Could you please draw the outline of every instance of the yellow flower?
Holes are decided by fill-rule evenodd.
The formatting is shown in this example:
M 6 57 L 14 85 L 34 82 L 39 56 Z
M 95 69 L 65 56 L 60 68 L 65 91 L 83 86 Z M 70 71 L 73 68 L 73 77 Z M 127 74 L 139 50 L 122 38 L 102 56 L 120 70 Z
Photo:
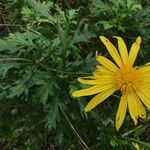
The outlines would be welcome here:
M 136 150 L 143 150 L 145 149 L 141 148 L 140 147 L 138 144 L 133 142 L 132 144 L 133 144 Z
M 97 69 L 94 71 L 92 76 L 84 77 L 78 77 L 78 81 L 84 84 L 93 86 L 86 89 L 81 90 L 73 92 L 73 96 L 78 97 L 92 95 L 97 94 L 88 104 L 85 108 L 86 113 L 91 110 L 107 98 L 116 91 L 120 90 L 122 95 L 116 117 L 116 129 L 119 130 L 124 120 L 127 108 L 127 106 L 131 117 L 136 125 L 138 118 L 146 118 L 146 112 L 143 104 L 150 109 L 150 66 L 148 65 L 143 66 L 139 67 L 133 67 L 134 62 L 136 58 L 140 47 L 141 41 L 141 37 L 137 37 L 136 41 L 132 44 L 129 54 L 125 43 L 121 37 L 115 36 L 118 42 L 118 46 L 119 52 L 117 50 L 109 40 L 103 36 L 100 36 L 101 41 L 104 43 L 109 53 L 114 60 L 114 62 L 110 61 L 110 60 L 103 56 L 97 55 L 96 58 L 100 65 L 96 65 Z

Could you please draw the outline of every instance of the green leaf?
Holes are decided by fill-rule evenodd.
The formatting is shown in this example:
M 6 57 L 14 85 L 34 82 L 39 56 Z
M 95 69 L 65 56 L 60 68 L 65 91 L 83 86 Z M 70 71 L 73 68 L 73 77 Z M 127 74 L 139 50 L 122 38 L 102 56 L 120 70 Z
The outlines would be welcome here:
M 67 19 L 68 19 L 70 24 L 77 24 L 77 21 L 75 21 L 75 17 L 77 16 L 77 11 L 79 10 L 72 9 L 67 12 L 68 14 L 67 15 Z
M 96 36 L 96 35 L 90 31 L 89 30 L 89 26 L 87 25 L 85 25 L 83 31 L 78 32 L 80 31 L 78 31 L 76 32 L 73 38 L 72 42 L 73 44 L 81 42 L 89 42 L 91 38 L 97 37 Z
M 93 15 L 97 15 L 101 13 L 108 12 L 106 11 L 111 11 L 111 9 L 110 4 L 106 3 L 105 3 L 101 0 L 92 0 L 91 7 L 90 5 L 90 10 Z
M 100 25 L 101 23 L 104 27 L 104 30 L 107 30 L 113 28 L 113 24 L 112 26 L 111 22 L 107 21 L 100 21 Z
M 53 91 L 53 83 L 51 81 L 47 81 L 44 85 L 40 86 L 38 90 L 38 96 L 40 100 L 40 103 L 41 101 L 43 105 L 45 105 L 48 99 L 49 95 L 53 95 L 54 94 Z
M 59 112 L 59 106 L 58 97 L 56 96 L 52 98 L 54 99 L 50 101 L 52 102 L 48 105 L 47 104 L 48 113 L 47 118 L 47 122 L 46 126 L 47 126 L 49 130 L 52 130 L 52 128 L 56 128 L 57 123 L 60 119 Z
M 41 3 L 40 1 L 32 0 L 26 0 L 30 7 L 32 7 L 32 9 L 33 9 L 40 15 L 44 17 L 47 17 L 47 19 L 50 15 L 49 10 L 50 12 L 50 8 L 53 6 L 53 2 L 49 1 L 50 2 L 45 2 Z
M 21 65 L 17 63 L 0 63 L 0 76 L 2 76 L 4 78 L 9 70 L 13 68 L 17 68 Z
M 33 40 L 34 40 L 40 37 L 40 35 L 36 33 L 28 31 L 27 31 L 23 33 L 21 33 L 17 32 L 13 34 L 9 34 L 9 36 L 8 37 L 4 39 L 0 39 L 0 51 L 7 51 L 5 52 L 9 51 L 12 54 L 17 52 L 18 51 L 24 51 L 26 50 L 22 50 L 26 47 L 29 49 L 27 50 L 31 50 L 31 48 L 35 48 L 35 46 Z

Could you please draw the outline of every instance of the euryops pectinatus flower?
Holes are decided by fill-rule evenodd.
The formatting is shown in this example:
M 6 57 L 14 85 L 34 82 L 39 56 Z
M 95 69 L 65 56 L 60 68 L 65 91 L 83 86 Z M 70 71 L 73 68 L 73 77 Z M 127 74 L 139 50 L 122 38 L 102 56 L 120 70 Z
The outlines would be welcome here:
M 97 69 L 94 71 L 92 76 L 84 77 L 78 77 L 78 81 L 84 84 L 93 86 L 85 89 L 82 89 L 73 93 L 73 96 L 78 97 L 92 95 L 96 94 L 88 104 L 85 108 L 86 113 L 91 110 L 107 98 L 116 91 L 120 90 L 122 95 L 120 101 L 116 117 L 116 129 L 119 130 L 124 120 L 126 113 L 127 108 L 128 108 L 130 115 L 133 120 L 136 126 L 138 118 L 146 118 L 146 111 L 143 105 L 143 103 L 146 107 L 150 108 L 150 66 L 148 65 L 143 66 L 139 67 L 134 67 L 133 65 L 137 56 L 140 47 L 141 41 L 141 37 L 137 37 L 135 43 L 133 43 L 129 52 L 128 51 L 125 43 L 121 37 L 115 36 L 118 42 L 118 51 L 109 40 L 103 36 L 100 36 L 101 41 L 103 42 L 112 58 L 113 58 L 114 62 L 110 61 L 110 60 L 103 56 L 98 55 L 96 58 L 100 65 L 96 65 Z

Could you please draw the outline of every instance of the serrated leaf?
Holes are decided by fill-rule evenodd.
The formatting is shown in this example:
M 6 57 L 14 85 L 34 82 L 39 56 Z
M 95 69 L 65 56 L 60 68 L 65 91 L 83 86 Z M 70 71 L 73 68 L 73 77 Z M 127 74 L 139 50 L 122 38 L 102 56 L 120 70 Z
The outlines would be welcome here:
M 71 21 L 72 20 L 76 17 L 77 13 L 77 10 L 73 9 L 72 9 L 68 11 L 67 19 Z
M 104 27 L 104 30 L 107 30 L 113 28 L 113 24 L 112 26 L 111 22 L 107 21 L 100 21 L 100 25 L 101 23 Z
M 107 3 L 105 3 L 101 0 L 92 0 L 92 4 L 91 5 L 90 10 L 93 15 L 96 15 L 103 12 L 110 11 L 111 9 L 109 4 Z
M 60 118 L 59 115 L 59 104 L 57 96 L 55 97 L 53 97 L 53 99 L 49 105 L 47 119 L 47 125 L 46 125 L 50 131 L 52 128 L 56 128 L 57 122 L 57 120 L 58 122 Z
M 45 2 L 41 3 L 40 1 L 32 0 L 26 0 L 30 7 L 31 7 L 40 15 L 48 18 L 50 15 L 49 11 L 52 6 L 53 6 L 53 2 L 48 1 L 50 2 Z
M 28 48 L 30 51 L 32 46 L 32 48 L 36 46 L 34 45 L 33 40 L 34 40 L 40 37 L 40 35 L 36 33 L 28 31 L 27 32 L 21 33 L 17 32 L 13 34 L 9 34 L 9 36 L 8 37 L 4 39 L 0 39 L 0 51 L 8 51 L 12 54 L 17 52 L 26 47 L 28 47 Z
M 83 31 L 79 32 L 76 32 L 73 38 L 72 42 L 73 44 L 81 42 L 89 42 L 91 38 L 97 37 L 96 36 L 96 35 L 88 30 L 88 26 L 86 25 L 85 24 Z
M 20 65 L 17 63 L 0 63 L 0 76 L 2 76 L 4 78 L 9 70 L 9 69 L 14 68 L 18 68 Z
M 49 95 L 53 95 L 54 94 L 53 91 L 52 87 L 53 89 L 53 85 L 50 81 L 46 81 L 48 82 L 44 84 L 45 85 L 40 86 L 38 90 L 38 94 L 40 101 L 40 103 L 41 101 L 43 105 L 45 105 L 48 99 Z

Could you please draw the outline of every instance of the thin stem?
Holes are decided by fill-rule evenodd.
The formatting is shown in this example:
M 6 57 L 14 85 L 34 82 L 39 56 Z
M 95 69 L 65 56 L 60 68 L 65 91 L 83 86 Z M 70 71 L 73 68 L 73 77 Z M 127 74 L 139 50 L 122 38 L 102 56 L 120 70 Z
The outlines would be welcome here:
M 0 13 L 2 20 L 4 23 L 5 25 L 5 19 L 2 13 L 0 11 Z M 11 32 L 8 26 L 6 26 L 8 33 L 10 33 Z
M 8 27 L 14 27 L 12 26 L 17 27 L 24 26 L 26 25 L 22 25 L 10 24 L 5 24 L 7 23 L 1 24 L 0 22 L 0 27 L 5 27 L 3 26 Z
M 45 121 L 45 119 L 42 120 L 33 126 L 29 128 L 27 128 L 27 129 L 23 131 L 19 134 L 16 136 L 18 137 L 22 134 L 26 132 L 30 131 L 30 130 L 35 128 Z M 11 143 L 9 142 L 3 149 L 3 150 L 7 150 Z
M 89 75 L 89 73 L 78 73 L 65 71 L 59 70 L 52 68 L 49 67 L 40 62 L 36 61 L 38 62 L 35 62 L 44 68 L 48 71 L 52 71 L 60 73 L 67 74 L 79 75 L 83 74 L 84 75 Z
M 131 130 L 130 130 L 127 132 L 121 135 L 123 137 L 125 137 L 134 132 L 138 129 L 142 128 L 143 126 L 144 125 L 140 125 L 135 128 Z
M 82 144 L 82 145 L 85 150 L 89 150 L 88 146 L 86 144 L 80 136 L 76 130 L 67 116 L 64 111 L 61 105 L 59 105 L 60 109 L 62 112 L 67 121 L 70 126 L 70 127 L 75 135 L 76 135 L 78 139 L 80 144 Z
M 31 62 L 31 60 L 22 58 L 2 58 L 4 59 L 0 59 L 0 62 L 4 62 L 7 61 L 5 62 L 10 61 L 22 61 Z
M 112 93 L 113 96 L 119 99 L 120 99 L 120 96 L 113 94 Z
M 23 61 L 31 63 L 37 64 L 45 69 L 45 70 L 50 71 L 61 73 L 65 74 L 80 75 L 88 75 L 91 73 L 79 73 L 66 71 L 54 69 L 55 68 L 51 68 L 47 66 L 41 62 L 37 60 L 33 60 L 21 58 L 2 58 L 4 59 L 0 59 L 0 62 L 4 62 L 7 61 L 5 62 L 10 61 Z

